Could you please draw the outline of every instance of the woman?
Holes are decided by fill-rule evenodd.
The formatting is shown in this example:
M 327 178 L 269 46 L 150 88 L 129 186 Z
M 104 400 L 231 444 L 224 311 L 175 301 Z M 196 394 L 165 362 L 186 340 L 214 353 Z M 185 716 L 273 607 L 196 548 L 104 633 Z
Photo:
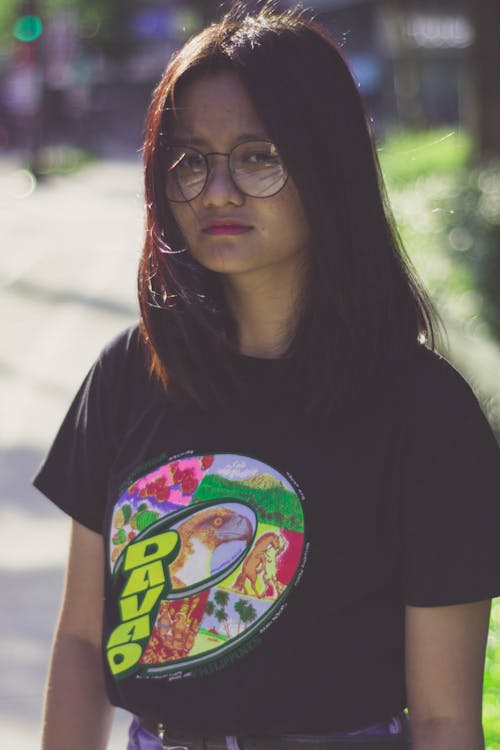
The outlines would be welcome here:
M 481 692 L 491 597 L 500 594 L 498 543 L 500 466 L 497 444 L 469 386 L 457 371 L 435 352 L 431 305 L 398 245 L 385 202 L 377 161 L 359 95 L 338 47 L 320 27 L 296 10 L 280 14 L 268 5 L 253 16 L 235 11 L 188 42 L 170 63 L 154 95 L 147 120 L 145 151 L 147 230 L 139 277 L 141 322 L 106 347 L 81 387 L 35 484 L 74 518 L 66 588 L 50 670 L 43 749 L 105 747 L 113 704 L 133 712 L 129 748 L 220 747 L 265 750 L 306 742 L 334 749 L 350 747 L 475 750 L 482 747 Z

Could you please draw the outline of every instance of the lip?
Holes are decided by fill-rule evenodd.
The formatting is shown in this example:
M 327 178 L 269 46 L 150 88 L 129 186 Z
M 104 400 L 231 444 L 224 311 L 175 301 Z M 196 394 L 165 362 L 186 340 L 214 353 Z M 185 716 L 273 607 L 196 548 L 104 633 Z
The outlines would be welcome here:
M 217 235 L 224 234 L 238 234 L 245 233 L 251 230 L 253 227 L 241 223 L 229 220 L 220 220 L 209 223 L 205 226 L 202 231 L 207 234 L 213 234 Z
M 241 224 L 213 224 L 202 231 L 206 234 L 243 234 L 250 231 L 253 227 L 246 227 Z

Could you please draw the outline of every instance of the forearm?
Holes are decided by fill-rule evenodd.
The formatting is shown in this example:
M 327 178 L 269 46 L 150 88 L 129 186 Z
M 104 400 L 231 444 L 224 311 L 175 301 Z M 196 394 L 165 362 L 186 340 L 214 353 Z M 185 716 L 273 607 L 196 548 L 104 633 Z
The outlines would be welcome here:
M 106 748 L 112 722 L 113 710 L 106 696 L 101 660 L 98 649 L 90 643 L 72 635 L 58 633 L 55 639 L 48 679 L 44 713 L 42 750 L 87 750 L 102 750 Z
M 437 719 L 412 723 L 410 718 L 410 727 L 412 743 L 412 750 L 484 750 L 484 738 L 481 726 L 465 720 L 445 719 Z

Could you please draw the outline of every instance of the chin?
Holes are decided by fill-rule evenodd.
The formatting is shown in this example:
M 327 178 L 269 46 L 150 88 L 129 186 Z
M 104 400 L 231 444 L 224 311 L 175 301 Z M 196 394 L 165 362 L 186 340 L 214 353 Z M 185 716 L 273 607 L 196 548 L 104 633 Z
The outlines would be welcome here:
M 255 257 L 251 258 L 239 251 L 234 247 L 216 248 L 208 252 L 191 253 L 198 263 L 208 270 L 217 273 L 234 274 L 252 271 L 262 267 Z

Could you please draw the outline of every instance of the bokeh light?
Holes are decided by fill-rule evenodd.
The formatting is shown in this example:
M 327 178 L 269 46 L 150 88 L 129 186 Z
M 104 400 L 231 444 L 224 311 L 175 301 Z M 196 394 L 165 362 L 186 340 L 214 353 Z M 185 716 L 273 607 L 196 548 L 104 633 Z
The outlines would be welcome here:
M 20 199 L 27 198 L 33 194 L 37 184 L 36 178 L 32 172 L 26 169 L 22 169 L 14 172 L 9 175 L 8 184 L 8 194 L 11 198 Z
M 13 36 L 20 41 L 25 42 L 30 42 L 36 40 L 42 34 L 43 26 L 40 18 L 36 16 L 27 15 L 18 18 L 14 25 Z

